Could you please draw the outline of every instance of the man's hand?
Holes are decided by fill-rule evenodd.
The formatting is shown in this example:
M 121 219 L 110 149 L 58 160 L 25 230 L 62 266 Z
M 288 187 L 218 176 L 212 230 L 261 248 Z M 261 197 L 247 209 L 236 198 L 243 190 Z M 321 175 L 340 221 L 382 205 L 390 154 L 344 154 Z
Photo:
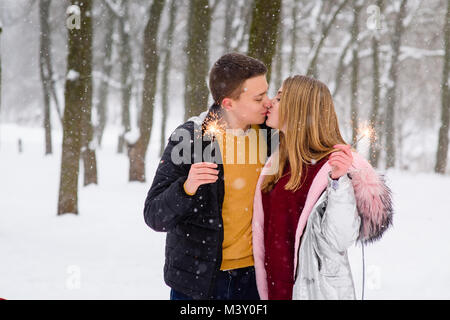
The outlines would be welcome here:
M 192 164 L 189 173 L 188 177 L 184 184 L 185 191 L 189 194 L 195 194 L 199 186 L 204 184 L 213 183 L 217 181 L 219 172 L 216 168 L 217 168 L 217 164 L 209 162 L 201 162 Z
M 338 145 L 332 146 L 340 151 L 333 152 L 329 158 L 329 163 L 332 167 L 331 176 L 332 179 L 337 179 L 341 177 L 347 173 L 353 162 L 353 158 L 350 145 L 344 145 L 340 144 Z

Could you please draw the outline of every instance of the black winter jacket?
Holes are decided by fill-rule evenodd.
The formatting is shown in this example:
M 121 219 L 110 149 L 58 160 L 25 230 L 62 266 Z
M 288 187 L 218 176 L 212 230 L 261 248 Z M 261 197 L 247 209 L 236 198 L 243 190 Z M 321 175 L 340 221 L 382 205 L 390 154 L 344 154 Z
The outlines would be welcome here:
M 224 170 L 222 164 L 218 164 L 219 175 L 216 183 L 201 185 L 194 196 L 190 196 L 185 193 L 183 185 L 188 176 L 191 164 L 194 163 L 194 150 L 193 141 L 203 136 L 204 130 L 208 122 L 217 117 L 219 109 L 212 106 L 201 126 L 190 120 L 177 128 L 172 135 L 183 129 L 189 131 L 191 139 L 191 151 L 189 163 L 176 164 L 171 160 L 172 149 L 180 142 L 170 139 L 165 149 L 156 172 L 152 185 L 145 200 L 144 215 L 146 224 L 156 231 L 167 232 L 165 255 L 164 278 L 166 284 L 175 290 L 197 299 L 210 299 L 217 272 L 220 268 L 222 260 L 223 225 L 222 214 L 222 207 L 224 196 Z M 211 143 L 216 144 L 216 150 L 220 151 L 216 141 L 202 141 L 202 155 L 207 147 L 211 148 Z M 270 133 L 269 131 L 267 142 L 268 155 L 270 155 Z M 214 155 L 214 149 L 212 155 L 220 158 L 220 154 Z M 269 129 L 264 124 L 260 127 Z M 210 161 L 204 158 L 200 161 Z

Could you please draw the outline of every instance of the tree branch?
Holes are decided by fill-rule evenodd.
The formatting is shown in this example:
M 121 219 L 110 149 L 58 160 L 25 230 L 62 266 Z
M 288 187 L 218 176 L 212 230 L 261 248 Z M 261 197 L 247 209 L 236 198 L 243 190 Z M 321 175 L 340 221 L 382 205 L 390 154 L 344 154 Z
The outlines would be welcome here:
M 326 25 L 321 35 L 321 38 L 315 49 L 313 50 L 314 54 L 308 66 L 307 71 L 307 75 L 311 75 L 312 74 L 316 64 L 320 51 L 323 46 L 324 42 L 328 35 L 330 31 L 331 27 L 335 21 L 337 16 L 339 13 L 349 1 L 350 0 L 344 0 L 335 11 L 332 16 L 332 17 Z

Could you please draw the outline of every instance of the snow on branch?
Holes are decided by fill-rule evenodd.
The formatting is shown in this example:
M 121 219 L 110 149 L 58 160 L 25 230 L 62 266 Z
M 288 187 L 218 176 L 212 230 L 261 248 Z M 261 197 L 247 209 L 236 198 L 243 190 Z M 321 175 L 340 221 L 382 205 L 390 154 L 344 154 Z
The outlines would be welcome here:
M 406 46 L 401 46 L 400 49 L 400 54 L 399 61 L 401 61 L 405 60 L 409 58 L 414 59 L 420 59 L 426 57 L 443 57 L 445 53 L 443 49 L 433 50 L 424 49 Z

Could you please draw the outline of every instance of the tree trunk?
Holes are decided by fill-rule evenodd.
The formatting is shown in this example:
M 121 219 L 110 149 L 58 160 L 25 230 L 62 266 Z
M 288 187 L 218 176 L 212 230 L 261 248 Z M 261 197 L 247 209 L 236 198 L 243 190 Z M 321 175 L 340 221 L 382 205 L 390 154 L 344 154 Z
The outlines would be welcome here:
M 231 0 L 227 1 L 227 9 L 225 13 L 224 33 L 223 34 L 223 53 L 229 53 L 231 49 L 231 41 L 233 36 L 236 36 L 233 32 L 233 24 L 237 6 L 238 8 L 238 5 L 235 0 Z
M 97 166 L 95 149 L 92 149 L 88 148 L 83 150 L 82 155 L 84 167 L 84 186 L 91 184 L 96 184 L 98 183 L 97 176 L 98 178 L 97 171 Z
M 92 0 L 72 0 L 72 5 L 78 5 L 80 9 L 80 13 L 81 29 L 72 28 L 68 30 L 68 43 L 67 76 L 65 86 L 65 103 L 63 123 L 63 139 L 58 207 L 58 215 L 69 213 L 78 214 L 78 181 L 80 157 L 82 142 L 82 123 L 85 111 L 89 109 L 90 100 L 91 84 L 89 80 L 91 76 L 91 58 L 90 41 L 92 34 L 90 17 L 92 4 Z
M 186 49 L 187 55 L 187 64 L 185 80 L 185 93 L 184 97 L 185 103 L 185 120 L 191 117 L 199 114 L 207 109 L 209 91 L 206 83 L 209 67 L 209 36 L 211 21 L 211 13 L 208 4 L 208 0 L 191 0 L 190 3 L 188 23 L 188 40 Z
M 291 49 L 289 63 L 289 67 L 290 75 L 294 75 L 295 70 L 296 58 L 296 53 L 297 33 L 297 18 L 299 2 L 300 1 L 296 0 L 294 4 L 294 8 L 293 8 L 291 17 L 292 21 L 293 24 L 291 34 L 292 32 L 291 39 Z
M 121 118 L 122 120 L 122 132 L 119 138 L 118 153 L 122 153 L 125 134 L 131 130 L 130 109 L 130 104 L 132 92 L 132 81 L 131 77 L 132 59 L 130 43 L 129 10 L 129 1 L 122 1 L 122 11 L 124 14 L 119 20 L 119 28 L 121 43 L 120 53 L 121 65 L 122 106 Z
M 93 83 L 92 78 L 92 44 L 93 38 L 92 15 L 92 3 L 89 8 L 89 10 L 85 7 L 81 7 L 87 11 L 85 20 L 81 29 L 84 29 L 83 42 L 85 54 L 82 61 L 85 68 L 85 75 L 83 78 L 85 91 L 84 94 L 84 102 L 81 106 L 82 110 L 82 123 L 81 130 L 82 154 L 84 174 L 84 186 L 91 184 L 97 184 L 97 166 L 95 150 L 92 143 L 94 136 L 94 131 L 91 118 L 92 112 Z
M 99 146 L 101 146 L 104 132 L 107 120 L 109 82 L 113 66 L 112 58 L 113 46 L 113 38 L 116 19 L 114 14 L 110 8 L 107 5 L 105 11 L 106 19 L 106 33 L 104 39 L 104 56 L 102 68 L 102 72 L 98 92 L 98 102 L 96 108 L 98 120 L 98 124 L 95 129 L 96 137 Z
M 380 72 L 379 49 L 379 40 L 375 35 L 372 40 L 372 64 L 373 72 L 372 77 L 373 81 L 372 96 L 372 105 L 370 113 L 370 125 L 374 130 L 375 134 L 381 132 L 382 126 L 379 120 L 380 102 Z M 374 167 L 378 167 L 380 152 L 380 148 L 378 144 L 375 136 L 372 136 L 370 140 L 369 156 L 369 160 L 370 164 Z
M 2 90 L 2 69 L 1 52 L 1 45 L 0 47 L 0 113 L 1 115 L 2 98 L 2 94 L 1 96 Z M 0 19 L 0 45 L 1 43 L 2 27 L 2 23 Z
M 387 101 L 385 118 L 386 132 L 386 169 L 395 167 L 396 156 L 395 153 L 396 152 L 394 142 L 395 144 L 395 113 L 396 95 L 398 72 L 399 66 L 398 66 L 400 51 L 401 40 L 404 29 L 403 26 L 403 21 L 406 11 L 407 0 L 401 0 L 400 9 L 396 18 L 394 34 L 392 36 L 392 56 L 389 74 L 389 82 L 387 92 Z
M 140 134 L 138 140 L 134 143 L 127 143 L 127 147 L 130 167 L 129 172 L 129 181 L 138 181 L 145 182 L 145 158 L 153 122 L 153 113 L 156 90 L 156 85 L 159 57 L 157 47 L 157 36 L 160 23 L 161 15 L 164 5 L 164 0 L 154 0 L 150 8 L 150 16 L 144 32 L 144 44 L 143 59 L 145 67 L 145 73 L 143 85 L 143 98 L 139 124 Z
M 353 0 L 353 22 L 351 30 L 352 42 L 352 60 L 351 93 L 351 113 L 352 135 L 352 144 L 355 144 L 357 140 L 358 130 L 359 125 L 358 122 L 358 111 L 359 107 L 358 96 L 359 66 L 359 61 L 358 54 L 359 44 L 358 40 L 359 30 L 359 16 L 362 6 L 359 4 L 360 0 Z
M 277 43 L 277 35 L 278 25 L 280 22 L 281 0 L 265 1 L 267 0 L 255 0 L 253 7 L 252 21 L 250 31 L 248 50 L 248 55 L 262 61 L 268 67 L 267 78 L 268 83 L 270 83 L 272 61 Z
M 447 7 L 446 20 L 444 24 L 444 40 L 445 50 L 441 89 L 441 100 L 442 104 L 441 113 L 441 126 L 439 132 L 438 148 L 436 158 L 435 172 L 441 174 L 445 174 L 446 171 L 449 142 L 450 109 L 449 73 L 450 67 L 450 0 L 447 0 Z
M 50 33 L 49 18 L 50 0 L 40 0 L 39 6 L 40 26 L 40 53 L 39 57 L 40 75 L 42 84 L 44 103 L 44 121 L 43 121 L 45 137 L 45 154 L 52 154 L 52 141 L 51 130 L 50 107 L 50 103 L 51 91 L 50 86 L 52 79 L 51 80 L 50 63 L 51 65 L 50 56 Z
M 250 28 L 252 15 L 252 11 L 253 4 L 255 0 L 246 0 L 248 1 L 243 1 L 239 3 L 238 7 L 236 10 L 240 13 L 240 17 L 242 17 L 241 21 L 241 25 L 234 27 L 232 34 L 237 35 L 239 30 L 242 29 L 242 33 L 240 38 L 235 38 L 238 40 L 235 44 L 229 51 L 236 52 L 243 52 L 247 51 Z
M 375 133 L 379 135 L 382 131 L 382 124 L 380 121 L 379 113 L 380 111 L 380 75 L 379 44 L 380 30 L 374 30 L 374 35 L 372 38 L 372 70 L 373 68 L 372 77 L 373 86 L 372 91 L 372 105 L 370 113 L 370 125 L 374 130 Z M 378 168 L 379 164 L 380 152 L 381 148 L 380 146 L 381 140 L 377 140 L 375 135 L 370 137 L 369 157 L 369 161 L 372 166 Z M 383 4 L 383 0 L 378 0 L 377 5 L 380 9 L 380 13 L 382 12 Z
M 278 91 L 278 89 L 282 84 L 283 61 L 282 53 L 283 37 L 283 24 L 281 21 L 278 25 L 278 32 L 276 50 L 275 62 L 274 82 L 273 80 L 274 89 Z
M 338 65 L 336 69 L 335 80 L 334 88 L 333 89 L 332 96 L 336 96 L 340 88 L 341 88 L 342 80 L 346 71 L 347 66 L 345 62 L 348 51 L 350 48 L 352 44 L 352 40 L 350 37 L 350 39 L 345 46 L 344 46 L 340 55 Z
M 175 27 L 175 21 L 177 9 L 176 0 L 172 0 L 170 5 L 169 20 L 169 25 L 167 29 L 166 36 L 167 41 L 166 48 L 163 60 L 162 90 L 162 112 L 161 135 L 160 152 L 160 156 L 162 156 L 166 143 L 166 139 L 165 135 L 167 118 L 169 107 L 169 82 L 171 66 L 171 51 L 173 35 Z

